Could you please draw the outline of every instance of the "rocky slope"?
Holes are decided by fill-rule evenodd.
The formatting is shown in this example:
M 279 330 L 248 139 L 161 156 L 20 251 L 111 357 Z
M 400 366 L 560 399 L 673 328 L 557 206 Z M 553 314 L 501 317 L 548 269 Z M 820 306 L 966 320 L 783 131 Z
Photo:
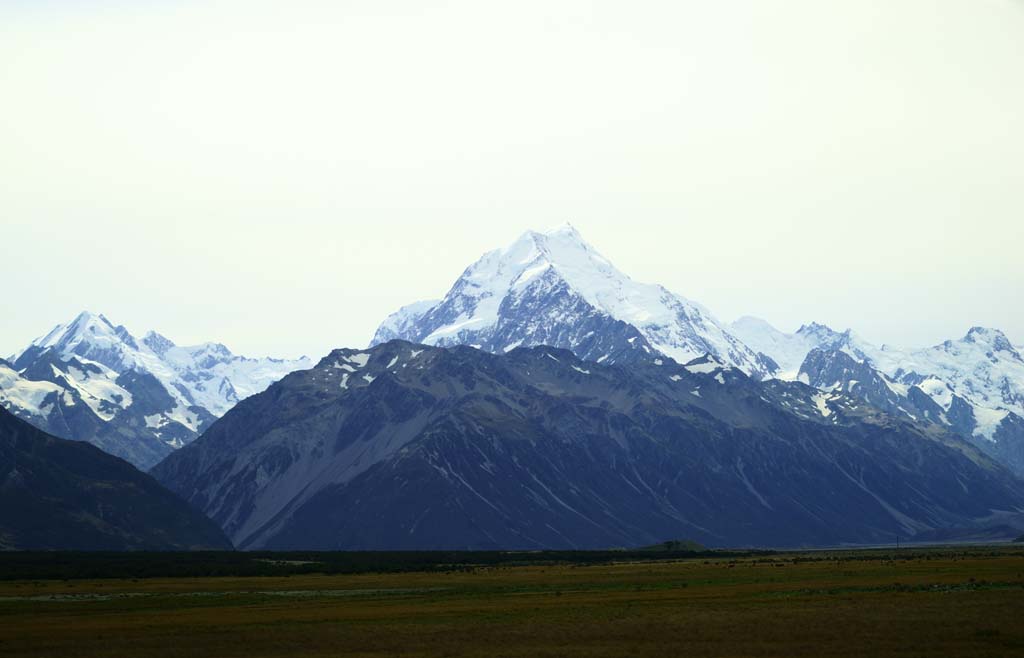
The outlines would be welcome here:
M 918 424 L 882 413 L 839 391 L 823 392 L 798 382 L 759 381 L 711 356 L 680 365 L 666 358 L 611 366 L 581 360 L 568 351 L 547 347 L 514 349 L 501 356 L 466 347 L 444 349 L 393 340 L 366 351 L 336 350 L 311 370 L 294 372 L 262 393 L 240 402 L 196 441 L 170 456 L 151 471 L 160 481 L 214 518 L 239 548 L 313 549 L 532 548 L 638 546 L 685 536 L 710 546 L 784 546 L 893 541 L 893 536 L 935 538 L 987 528 L 1019 528 L 1024 485 L 971 446 L 937 426 Z
M 62 440 L 46 434 L 0 408 L 0 550 L 187 550 L 206 549 L 229 550 L 231 545 L 217 526 L 148 476 L 124 461 L 83 442 Z

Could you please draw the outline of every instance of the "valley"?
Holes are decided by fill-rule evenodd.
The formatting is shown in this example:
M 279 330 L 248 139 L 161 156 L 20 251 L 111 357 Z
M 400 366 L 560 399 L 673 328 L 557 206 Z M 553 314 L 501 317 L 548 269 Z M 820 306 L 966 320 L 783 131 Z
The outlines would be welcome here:
M 908 655 L 1003 656 L 1024 652 L 1024 627 L 1019 618 L 1019 601 L 1024 592 L 1024 550 L 1018 545 L 770 553 L 678 555 L 589 563 L 582 559 L 545 560 L 545 554 L 519 554 L 517 562 L 477 565 L 471 559 L 413 571 L 338 574 L 296 573 L 275 576 L 161 577 L 160 556 L 152 556 L 154 577 L 0 580 L 0 654 L 14 658 L 43 655 L 160 658 L 194 655 L 255 657 L 352 655 L 357 656 L 618 656 L 696 655 L 709 656 L 904 656 Z M 306 562 L 292 553 L 258 557 L 286 563 Z M 103 558 L 91 558 L 93 565 L 101 575 Z

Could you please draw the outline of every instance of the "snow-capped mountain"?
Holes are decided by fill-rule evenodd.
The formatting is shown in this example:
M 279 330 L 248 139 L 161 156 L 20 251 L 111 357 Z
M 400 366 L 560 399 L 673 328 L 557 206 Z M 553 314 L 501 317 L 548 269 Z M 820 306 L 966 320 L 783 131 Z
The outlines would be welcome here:
M 442 301 L 434 299 L 417 302 L 404 306 L 389 316 L 385 320 L 378 328 L 373 339 L 373 344 L 377 344 L 395 339 L 399 339 L 403 336 L 418 333 L 417 322 Z
M 730 324 L 729 330 L 752 349 L 769 356 L 779 365 L 779 371 L 773 374 L 777 378 L 789 380 L 795 379 L 806 356 L 812 349 L 850 341 L 852 337 L 848 334 L 839 333 L 822 324 L 812 323 L 801 326 L 793 335 L 781 332 L 762 319 L 749 316 L 745 316 Z
M 585 241 L 570 224 L 544 232 L 529 231 L 507 247 L 490 252 L 466 269 L 442 300 L 408 305 L 385 320 L 372 340 L 372 346 L 396 338 L 437 346 L 469 345 L 500 354 L 521 346 L 546 345 L 569 349 L 584 360 L 612 363 L 662 355 L 683 363 L 708 353 L 757 378 L 774 372 L 777 364 L 743 344 L 702 306 L 673 293 L 661 286 L 636 282 L 618 270 Z
M 259 392 L 291 371 L 312 366 L 311 360 L 251 359 L 234 355 L 225 346 L 214 343 L 182 348 L 153 331 L 138 341 L 124 326 L 115 326 L 103 316 L 83 312 L 70 323 L 59 325 L 7 361 L 0 362 L 0 403 L 18 416 L 57 436 L 91 442 L 146 469 L 173 450 L 194 439 L 209 423 L 244 398 Z
M 797 378 L 821 389 L 846 391 L 888 412 L 904 414 L 916 420 L 928 420 L 950 427 L 1020 473 L 1024 472 L 1024 359 L 1001 330 L 972 327 L 963 338 L 922 349 L 901 349 L 886 345 L 877 347 L 848 330 L 840 333 L 818 324 L 806 325 L 793 334 L 786 334 L 755 318 L 744 318 L 730 325 L 733 332 L 754 348 L 765 352 L 780 364 L 782 370 L 775 376 L 792 379 Z
M 239 549 L 317 550 L 602 548 L 651 544 L 682 535 L 712 546 L 834 545 L 839 542 L 887 542 L 895 534 L 925 540 L 989 531 L 1014 537 L 1024 520 L 1024 484 L 962 440 L 937 427 L 887 415 L 840 392 L 822 392 L 799 382 L 756 380 L 708 355 L 681 365 L 666 358 L 611 365 L 580 360 L 570 351 L 548 347 L 518 348 L 498 355 L 462 346 L 440 348 L 393 340 L 367 350 L 337 349 L 311 369 L 293 373 L 229 411 L 196 440 L 154 467 L 153 476 L 216 520 Z

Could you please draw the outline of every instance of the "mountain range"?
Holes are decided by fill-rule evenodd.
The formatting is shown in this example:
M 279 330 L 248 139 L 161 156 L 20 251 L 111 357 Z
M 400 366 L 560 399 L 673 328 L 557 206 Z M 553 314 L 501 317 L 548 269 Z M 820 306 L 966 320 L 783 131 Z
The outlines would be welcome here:
M 968 440 L 1019 474 L 1024 475 L 1024 357 L 1001 331 L 980 327 L 972 327 L 964 337 L 924 349 L 905 350 L 886 345 L 877 348 L 851 331 L 837 332 L 821 324 L 804 325 L 794 334 L 781 333 L 764 321 L 747 317 L 732 323 L 731 330 L 753 348 L 768 352 L 783 370 L 775 375 L 785 379 L 797 379 L 823 390 L 841 390 L 881 409 L 913 420 L 940 424 Z
M 918 540 L 1014 536 L 1024 529 L 1024 365 L 1020 349 L 997 329 L 973 327 L 961 338 L 918 350 L 875 345 L 855 334 L 812 322 L 789 334 L 751 316 L 723 324 L 708 309 L 661 286 L 633 281 L 604 258 L 569 224 L 544 232 L 530 231 L 467 267 L 441 299 L 409 304 L 383 321 L 366 350 L 338 349 L 319 361 L 240 358 L 218 343 L 181 348 L 153 331 L 138 339 L 101 316 L 83 313 L 0 363 L 0 405 L 50 434 L 89 442 L 134 463 L 215 521 L 238 549 L 584 548 L 651 544 L 684 537 L 712 546 L 792 546 L 889 542 L 895 535 Z
M 746 317 L 728 325 L 715 318 L 706 308 L 659 286 L 635 282 L 598 253 L 568 223 L 546 232 L 528 231 L 507 247 L 489 252 L 466 269 L 442 299 L 410 304 L 387 318 L 376 331 L 371 346 L 396 338 L 437 346 L 468 345 L 499 354 L 519 346 L 549 345 L 570 350 L 582 359 L 604 364 L 672 358 L 681 364 L 707 353 L 757 379 L 799 380 L 825 391 L 841 390 L 887 411 L 917 421 L 938 423 L 965 438 L 1018 473 L 1024 475 L 1024 361 L 1019 350 L 999 330 L 974 327 L 963 338 L 925 349 L 903 350 L 887 346 L 876 347 L 849 330 L 838 332 L 820 323 L 808 323 L 792 334 L 782 333 L 761 319 Z
M 500 355 L 462 346 L 441 348 L 391 340 L 366 351 L 336 350 L 311 369 L 295 372 L 233 408 L 196 441 L 175 452 L 151 471 L 157 479 L 215 520 L 240 549 L 519 549 L 636 546 L 685 536 L 708 546 L 785 546 L 891 542 L 895 536 L 919 540 L 978 535 L 1015 536 L 1022 526 L 1024 483 L 947 430 L 881 412 L 841 392 L 824 393 L 800 382 L 758 381 L 708 355 L 682 365 L 668 359 L 610 365 L 580 360 L 570 351 L 550 347 L 516 348 Z
M 209 424 L 243 398 L 258 392 L 292 370 L 312 366 L 311 360 L 252 359 L 234 355 L 223 345 L 215 342 L 182 348 L 152 330 L 138 340 L 124 326 L 116 326 L 103 316 L 84 312 L 68 323 L 59 325 L 6 360 L 0 360 L 0 404 L 19 417 L 56 436 L 88 441 L 112 454 L 124 458 L 144 470 L 199 435 Z

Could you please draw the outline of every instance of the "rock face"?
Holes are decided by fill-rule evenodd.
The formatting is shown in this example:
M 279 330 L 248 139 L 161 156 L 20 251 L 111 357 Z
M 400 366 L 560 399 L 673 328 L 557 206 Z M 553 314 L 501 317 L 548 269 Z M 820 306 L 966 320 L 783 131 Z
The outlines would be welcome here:
M 529 231 L 508 247 L 487 253 L 463 273 L 442 301 L 408 305 L 384 321 L 372 341 L 373 345 L 397 338 L 437 346 L 469 345 L 500 354 L 521 346 L 547 345 L 571 350 L 580 358 L 605 364 L 666 356 L 682 363 L 708 353 L 758 378 L 776 371 L 776 363 L 748 348 L 711 315 L 707 309 L 660 286 L 637 283 L 618 270 L 585 241 L 575 229 L 566 224 L 545 233 Z
M 840 390 L 891 413 L 905 416 L 915 421 L 937 423 L 964 437 L 1020 475 L 1024 475 L 1024 357 L 999 330 L 973 327 L 960 340 L 950 340 L 926 349 L 904 350 L 887 346 L 876 347 L 847 330 L 840 333 L 818 324 L 806 325 L 794 334 L 779 332 L 763 321 L 744 317 L 732 325 L 731 329 L 746 342 L 768 354 L 782 365 L 778 377 L 799 379 L 823 390 Z
M 809 352 L 801 367 L 801 380 L 821 390 L 841 390 L 889 414 L 907 416 L 913 420 L 940 423 L 945 422 L 944 410 L 918 387 L 909 388 L 895 383 L 885 375 L 871 367 L 868 363 L 860 361 L 842 350 L 815 348 Z
M 500 355 L 465 347 L 444 349 L 394 340 L 365 351 L 336 350 L 310 370 L 296 372 L 237 405 L 194 442 L 171 455 L 151 471 L 161 482 L 216 520 L 240 549 L 382 549 L 587 548 L 648 545 L 684 536 L 709 546 L 802 546 L 891 541 L 895 535 L 932 539 L 994 527 L 1021 527 L 1024 484 L 972 447 L 941 428 L 887 415 L 839 391 L 826 393 L 798 382 L 758 381 L 712 356 L 681 365 L 665 358 L 610 366 L 580 360 L 569 351 L 547 347 L 517 348 Z
M 152 331 L 139 341 L 122 326 L 115 326 L 101 315 L 82 313 L 71 322 L 57 327 L 8 361 L 0 361 L 0 404 L 19 417 L 58 437 L 87 441 L 146 470 L 175 449 L 191 441 L 215 419 L 241 399 L 263 390 L 271 383 L 293 370 L 313 365 L 307 358 L 291 361 L 272 359 L 250 359 L 233 355 L 227 348 L 214 342 L 192 347 L 180 347 Z
M 231 550 L 231 544 L 215 524 L 148 476 L 124 461 L 83 442 L 64 440 L 48 435 L 0 408 L 0 550 Z

